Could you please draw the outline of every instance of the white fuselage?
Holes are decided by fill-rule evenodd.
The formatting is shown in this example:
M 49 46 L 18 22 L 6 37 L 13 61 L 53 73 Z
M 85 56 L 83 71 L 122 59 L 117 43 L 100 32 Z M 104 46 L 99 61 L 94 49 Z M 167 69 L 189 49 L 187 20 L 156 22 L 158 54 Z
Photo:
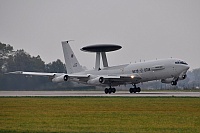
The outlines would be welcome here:
M 180 59 L 174 59 L 170 58 L 170 59 L 157 60 L 144 62 L 135 63 L 117 66 L 103 68 L 100 70 L 90 70 L 78 73 L 76 74 L 89 74 L 93 76 L 92 78 L 97 77 L 100 75 L 110 76 L 121 75 L 127 75 L 131 76 L 133 74 L 138 74 L 141 78 L 141 80 L 137 81 L 130 81 L 130 83 L 135 84 L 136 84 L 140 82 L 145 82 L 155 80 L 170 79 L 168 78 L 174 79 L 178 79 L 179 77 L 182 73 L 185 74 L 189 68 L 190 67 L 186 64 L 176 64 L 174 63 Z

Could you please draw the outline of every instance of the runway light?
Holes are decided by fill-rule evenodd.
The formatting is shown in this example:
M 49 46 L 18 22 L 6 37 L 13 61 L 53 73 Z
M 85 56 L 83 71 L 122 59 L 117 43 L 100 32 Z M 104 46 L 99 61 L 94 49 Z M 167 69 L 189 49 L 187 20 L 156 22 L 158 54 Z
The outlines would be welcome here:
M 132 80 L 134 77 L 132 74 L 131 76 Z

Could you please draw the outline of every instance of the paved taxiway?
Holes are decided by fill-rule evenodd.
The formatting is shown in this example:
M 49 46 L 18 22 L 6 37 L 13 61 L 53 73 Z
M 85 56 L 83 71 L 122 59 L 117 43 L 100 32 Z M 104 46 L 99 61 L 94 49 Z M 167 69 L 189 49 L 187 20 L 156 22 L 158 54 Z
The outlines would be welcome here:
M 164 92 L 147 92 L 143 91 L 139 93 L 134 94 L 134 93 L 131 94 L 127 91 L 118 91 L 115 93 L 110 94 L 106 94 L 102 91 L 0 91 L 0 96 L 3 97 L 15 97 L 34 96 L 100 96 L 98 97 L 105 96 L 114 96 L 131 97 L 200 97 L 200 92 Z

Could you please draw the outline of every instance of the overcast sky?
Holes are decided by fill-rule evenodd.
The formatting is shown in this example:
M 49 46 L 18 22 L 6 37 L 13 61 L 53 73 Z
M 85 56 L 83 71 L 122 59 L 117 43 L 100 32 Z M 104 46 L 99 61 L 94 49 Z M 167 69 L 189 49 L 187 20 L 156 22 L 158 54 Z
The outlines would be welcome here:
M 76 41 L 70 43 L 81 65 L 85 66 L 88 68 L 94 68 L 95 54 L 83 52 L 79 50 L 84 46 L 92 44 L 109 43 L 118 44 L 122 46 L 121 50 L 107 54 L 109 63 L 109 65 L 115 65 L 128 63 L 143 60 L 150 60 L 173 57 L 182 59 L 189 63 L 192 69 L 200 67 L 200 0 L 0 0 L 0 40 L 2 43 L 11 44 L 15 49 L 23 49 L 34 56 L 40 55 L 43 60 L 47 63 L 60 59 L 64 62 L 61 44 L 61 41 L 72 39 Z

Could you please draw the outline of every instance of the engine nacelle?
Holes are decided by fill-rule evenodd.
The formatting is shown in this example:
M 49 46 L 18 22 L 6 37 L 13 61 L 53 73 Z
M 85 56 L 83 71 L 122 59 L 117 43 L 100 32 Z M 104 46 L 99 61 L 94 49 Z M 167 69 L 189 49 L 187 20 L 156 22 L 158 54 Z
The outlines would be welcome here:
M 62 76 L 58 76 L 52 79 L 52 82 L 61 82 L 68 81 L 68 75 L 60 75 Z
M 173 78 L 168 78 L 166 79 L 162 79 L 161 82 L 164 83 L 170 83 L 175 79 Z
M 89 84 L 94 85 L 98 85 L 102 84 L 104 79 L 102 78 L 104 77 L 98 77 L 91 79 L 86 82 Z
M 99 80 L 99 82 L 103 84 L 105 81 L 103 77 L 100 77 Z

